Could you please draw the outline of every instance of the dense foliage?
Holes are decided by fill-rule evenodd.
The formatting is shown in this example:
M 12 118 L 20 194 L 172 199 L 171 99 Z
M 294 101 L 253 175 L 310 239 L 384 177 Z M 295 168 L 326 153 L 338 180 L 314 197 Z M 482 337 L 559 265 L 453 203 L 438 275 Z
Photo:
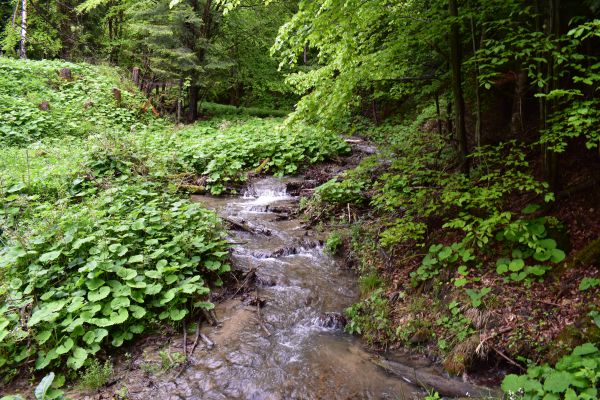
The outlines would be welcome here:
M 79 370 L 107 345 L 118 346 L 162 320 L 175 323 L 199 309 L 210 307 L 208 292 L 228 269 L 222 229 L 215 215 L 189 202 L 188 193 L 233 194 L 253 174 L 287 175 L 350 151 L 338 134 L 358 135 L 377 144 L 378 150 L 349 170 L 322 180 L 310 200 L 302 203 L 311 223 L 328 222 L 340 229 L 327 240 L 326 251 L 354 261 L 360 275 L 361 300 L 347 309 L 349 332 L 361 334 L 374 346 L 402 345 L 424 347 L 443 358 L 446 370 L 459 375 L 485 359 L 520 368 L 520 364 L 551 361 L 554 367 L 529 365 L 527 375 L 509 375 L 502 386 L 512 398 L 597 398 L 600 291 L 600 225 L 597 218 L 600 127 L 600 0 L 433 0 L 429 1 L 339 0 L 48 0 L 44 3 L 13 0 L 0 4 L 0 200 L 0 372 L 9 379 L 23 363 L 35 360 L 38 369 L 65 364 Z M 14 60 L 18 58 L 63 58 L 52 61 Z M 168 119 L 192 123 L 173 126 Z
M 143 99 L 132 85 L 124 84 L 121 77 L 113 69 L 82 64 L 75 64 L 62 61 L 33 61 L 23 62 L 0 57 L 0 112 L 2 116 L 0 123 L 0 142 L 4 145 L 31 143 L 43 138 L 69 135 L 82 137 L 95 132 L 104 132 L 113 130 L 128 131 L 144 120 Z M 59 70 L 67 67 L 71 72 L 71 79 L 60 78 Z M 113 94 L 113 88 L 120 91 L 119 101 Z
M 294 173 L 303 167 L 347 152 L 347 144 L 332 132 L 299 124 L 295 129 L 282 126 L 281 120 L 243 117 L 228 121 L 212 120 L 177 129 L 166 122 L 136 110 L 141 98 L 135 91 L 127 101 L 131 109 L 114 101 L 110 89 L 119 83 L 114 70 L 67 63 L 0 60 L 7 71 L 14 66 L 18 78 L 11 83 L 12 95 L 21 102 L 7 104 L 8 114 L 21 117 L 2 121 L 8 135 L 3 137 L 4 146 L 0 150 L 0 196 L 3 206 L 0 210 L 0 369 L 5 382 L 17 374 L 22 363 L 32 360 L 36 369 L 68 367 L 77 370 L 111 347 L 118 347 L 135 336 L 155 328 L 160 321 L 176 323 L 197 310 L 211 308 L 210 288 L 222 284 L 220 275 L 229 271 L 228 250 L 221 224 L 215 214 L 190 201 L 186 194 L 186 179 L 203 180 L 204 189 L 216 194 L 239 187 L 249 172 L 263 171 L 281 175 Z M 39 98 L 49 98 L 56 111 L 35 110 L 43 124 L 25 116 L 22 104 L 36 104 Z M 58 81 L 58 69 L 64 67 L 72 69 L 73 81 L 65 82 Z M 90 98 L 97 106 L 88 110 L 82 104 Z M 58 90 L 52 86 L 53 78 L 59 82 Z

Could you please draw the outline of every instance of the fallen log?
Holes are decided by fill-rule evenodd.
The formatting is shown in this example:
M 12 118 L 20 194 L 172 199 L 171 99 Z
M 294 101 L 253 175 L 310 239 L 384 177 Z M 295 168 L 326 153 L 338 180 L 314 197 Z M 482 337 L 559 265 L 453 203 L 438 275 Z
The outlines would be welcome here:
M 502 393 L 497 389 L 483 387 L 459 381 L 444 377 L 423 369 L 416 369 L 399 363 L 375 356 L 371 361 L 382 368 L 387 372 L 400 378 L 410 383 L 418 386 L 430 391 L 437 391 L 440 395 L 444 396 L 457 398 L 461 397 L 478 398 L 502 398 Z
M 243 221 L 236 221 L 230 218 L 226 217 L 222 217 L 222 219 L 232 226 L 235 229 L 244 231 L 249 233 L 256 234 L 260 234 L 264 235 L 269 236 L 271 235 L 271 231 L 267 229 L 253 228 Z

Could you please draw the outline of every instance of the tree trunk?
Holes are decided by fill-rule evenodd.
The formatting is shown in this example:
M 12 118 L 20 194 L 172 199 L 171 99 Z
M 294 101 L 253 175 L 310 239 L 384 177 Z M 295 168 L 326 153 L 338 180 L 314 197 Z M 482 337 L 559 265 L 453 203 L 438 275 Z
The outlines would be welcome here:
M 190 123 L 196 120 L 198 116 L 199 89 L 199 86 L 195 85 L 191 85 L 189 89 L 189 102 L 188 119 Z
M 517 78 L 515 84 L 515 89 L 513 97 L 511 124 L 511 132 L 515 138 L 519 136 L 524 132 L 523 100 L 528 87 L 527 74 L 525 70 L 520 70 L 517 75 Z
M 462 89 L 461 66 L 461 46 L 459 26 L 457 19 L 458 15 L 458 11 L 457 0 L 449 0 L 449 13 L 453 20 L 450 27 L 449 37 L 450 41 L 450 64 L 452 80 L 451 84 L 453 94 L 455 129 L 455 134 L 458 145 L 460 168 L 463 173 L 469 173 L 469 164 L 465 123 L 465 107 Z
M 19 55 L 21 59 L 27 59 L 26 49 L 27 27 L 27 0 L 22 0 L 21 7 L 21 33 L 20 46 Z
M 435 98 L 435 102 L 437 119 L 437 127 L 438 135 L 441 137 L 443 135 L 442 128 L 442 124 L 440 107 L 439 100 L 439 95 L 436 94 Z
M 482 121 L 481 110 L 481 101 L 479 81 L 479 66 L 477 62 L 475 62 L 474 76 L 475 84 L 475 93 L 476 107 L 475 112 L 476 116 L 475 131 L 475 142 L 477 147 L 481 147 L 481 125 Z M 471 15 L 470 21 L 471 29 L 471 33 L 473 52 L 473 56 L 475 57 L 477 49 L 475 38 L 475 26 L 474 21 Z
M 179 79 L 179 86 L 177 102 L 177 123 L 181 122 L 182 107 L 183 97 L 183 79 Z
M 544 145 L 543 152 L 543 162 L 545 177 L 552 191 L 556 191 L 559 187 L 558 164 L 558 158 L 556 153 Z M 560 32 L 560 16 L 559 14 L 560 0 L 548 0 L 548 14 L 546 24 L 546 35 L 553 37 L 557 37 Z M 558 68 L 552 55 L 550 53 L 547 57 L 548 63 L 548 83 L 545 89 L 546 93 L 559 88 L 558 73 L 557 68 Z M 545 129 L 548 116 L 552 113 L 555 107 L 555 100 L 547 101 L 543 103 L 544 122 L 542 129 Z

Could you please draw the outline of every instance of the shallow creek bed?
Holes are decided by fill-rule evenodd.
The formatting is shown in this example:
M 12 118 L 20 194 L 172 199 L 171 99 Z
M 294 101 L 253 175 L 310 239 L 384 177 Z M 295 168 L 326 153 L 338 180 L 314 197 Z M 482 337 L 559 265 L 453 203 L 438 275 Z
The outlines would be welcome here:
M 254 181 L 241 197 L 219 198 L 195 195 L 193 199 L 218 212 L 231 226 L 232 259 L 238 282 L 222 295 L 213 315 L 205 315 L 200 330 L 191 329 L 184 339 L 180 332 L 164 332 L 140 341 L 130 347 L 128 356 L 116 360 L 116 378 L 98 394 L 71 393 L 76 398 L 165 399 L 420 399 L 426 397 L 426 389 L 434 389 L 447 397 L 482 397 L 497 394 L 493 391 L 449 378 L 425 360 L 413 357 L 391 358 L 367 352 L 358 339 L 343 332 L 343 310 L 358 299 L 356 276 L 322 251 L 323 236 L 316 231 L 304 228 L 301 221 L 290 216 L 297 207 L 297 198 L 288 194 L 287 186 L 298 186 L 299 178 L 284 180 L 268 178 Z

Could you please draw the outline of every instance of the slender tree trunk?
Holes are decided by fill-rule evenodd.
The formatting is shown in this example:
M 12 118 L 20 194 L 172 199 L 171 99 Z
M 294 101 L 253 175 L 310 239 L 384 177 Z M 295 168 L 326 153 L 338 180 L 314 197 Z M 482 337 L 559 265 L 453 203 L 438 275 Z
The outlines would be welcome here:
M 181 122 L 182 105 L 183 99 L 183 79 L 179 79 L 179 87 L 177 103 L 177 123 Z
M 452 79 L 452 89 L 453 95 L 456 139 L 458 143 L 458 151 L 461 171 L 464 173 L 469 173 L 469 164 L 465 123 L 465 107 L 462 89 L 461 66 L 461 44 L 459 26 L 457 19 L 458 11 L 457 0 L 449 0 L 449 14 L 454 19 L 451 24 L 449 37 L 450 41 L 450 64 Z
M 198 117 L 198 112 L 199 92 L 200 88 L 196 85 L 191 85 L 189 89 L 189 103 L 188 118 L 189 122 L 195 121 Z
M 557 191 L 559 180 L 558 171 L 558 159 L 557 154 L 544 145 L 543 152 L 544 169 L 546 178 L 552 191 Z M 556 38 L 560 32 L 560 16 L 559 14 L 560 0 L 548 0 L 548 14 L 546 24 L 546 35 Z M 559 88 L 558 73 L 556 64 L 552 55 L 548 55 L 548 83 L 545 89 L 546 93 Z M 546 99 L 543 104 L 544 108 L 544 124 L 542 129 L 545 129 L 548 116 L 553 112 L 555 105 L 552 99 L 549 103 Z
M 27 58 L 26 50 L 27 28 L 27 0 L 22 0 L 21 7 L 21 31 L 20 48 L 19 55 L 22 60 Z
M 479 66 L 476 60 L 475 65 L 474 73 L 475 87 L 475 95 L 476 105 L 475 114 L 476 118 L 475 127 L 475 138 L 476 146 L 479 147 L 481 146 L 481 126 L 482 122 L 481 111 L 481 101 L 479 81 Z M 474 21 L 471 15 L 470 21 L 471 29 L 471 33 L 473 52 L 474 58 L 476 54 L 477 48 L 475 38 L 475 26 Z
M 439 95 L 436 94 L 435 98 L 435 102 L 437 118 L 437 127 L 438 135 L 441 137 L 443 133 L 442 128 L 441 112 L 440 107 L 439 99 Z
M 308 44 L 306 44 L 304 45 L 303 54 L 303 61 L 304 65 L 307 65 L 308 61 Z

